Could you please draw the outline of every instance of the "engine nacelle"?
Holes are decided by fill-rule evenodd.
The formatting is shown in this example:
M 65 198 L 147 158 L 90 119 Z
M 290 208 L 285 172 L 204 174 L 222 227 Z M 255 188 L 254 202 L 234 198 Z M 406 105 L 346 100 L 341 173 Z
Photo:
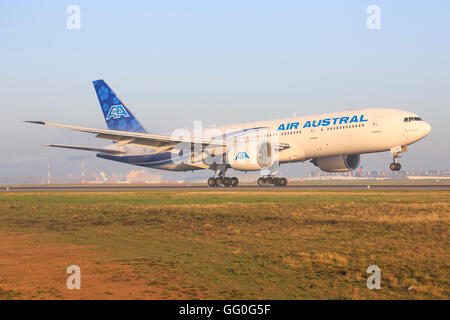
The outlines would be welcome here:
M 274 151 L 270 142 L 266 141 L 250 141 L 246 143 L 240 143 L 233 146 L 228 150 L 227 155 L 227 162 L 233 169 L 245 171 L 252 171 L 264 169 L 269 167 L 273 164 L 274 160 Z
M 311 162 L 322 170 L 328 172 L 344 172 L 351 171 L 357 168 L 359 164 L 360 160 L 360 154 L 355 154 L 353 155 L 342 155 L 323 157 L 313 159 Z

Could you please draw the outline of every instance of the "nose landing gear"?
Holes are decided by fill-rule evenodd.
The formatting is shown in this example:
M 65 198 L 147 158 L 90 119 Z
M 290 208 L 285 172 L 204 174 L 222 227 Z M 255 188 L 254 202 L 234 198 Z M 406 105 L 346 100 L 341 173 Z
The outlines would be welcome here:
M 399 171 L 401 168 L 401 164 L 397 162 L 394 162 L 390 164 L 390 169 L 393 171 Z
M 407 151 L 407 147 L 396 147 L 391 149 L 391 153 L 393 154 L 393 161 L 390 165 L 390 169 L 393 171 L 399 171 L 401 168 L 401 164 L 397 162 L 399 161 L 396 159 L 400 158 L 402 152 L 406 152 Z

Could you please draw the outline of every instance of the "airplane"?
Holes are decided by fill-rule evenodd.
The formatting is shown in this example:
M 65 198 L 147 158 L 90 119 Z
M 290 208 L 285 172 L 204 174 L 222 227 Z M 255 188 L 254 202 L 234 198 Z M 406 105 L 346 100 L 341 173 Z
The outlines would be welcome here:
M 287 186 L 287 178 L 275 176 L 280 164 L 310 161 L 321 170 L 328 172 L 343 172 L 355 170 L 359 166 L 361 154 L 390 151 L 394 157 L 389 169 L 396 171 L 402 169 L 398 159 L 407 149 L 409 145 L 422 139 L 430 133 L 432 127 L 416 114 L 402 110 L 382 108 L 371 108 L 280 119 L 244 123 L 214 128 L 210 134 L 203 133 L 162 135 L 147 132 L 141 124 L 104 80 L 97 80 L 93 83 L 108 129 L 99 129 L 37 121 L 24 121 L 31 123 L 95 134 L 97 138 L 108 140 L 114 143 L 105 147 L 98 147 L 50 144 L 45 146 L 98 152 L 96 157 L 150 168 L 174 171 L 189 171 L 205 169 L 214 170 L 214 175 L 208 179 L 208 186 L 213 187 L 217 186 L 234 187 L 239 183 L 238 177 L 229 177 L 224 174 L 230 168 L 240 171 L 261 171 L 261 176 L 257 181 L 258 185 L 272 184 L 276 186 Z

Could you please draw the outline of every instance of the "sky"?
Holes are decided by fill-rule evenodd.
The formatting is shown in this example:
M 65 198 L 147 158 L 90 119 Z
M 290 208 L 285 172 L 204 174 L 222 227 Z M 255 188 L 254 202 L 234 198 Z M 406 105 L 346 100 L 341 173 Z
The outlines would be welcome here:
M 219 125 L 241 122 L 371 107 L 390 107 L 416 112 L 432 125 L 431 135 L 411 146 L 401 160 L 404 169 L 450 169 L 449 133 L 450 103 L 450 1 L 297 1 L 169 1 L 20 1 L 0 0 L 0 92 L 3 123 L 0 127 L 0 177 L 47 175 L 47 160 L 51 161 L 53 175 L 80 175 L 81 160 L 85 160 L 88 172 L 125 172 L 137 168 L 96 158 L 94 153 L 46 148 L 43 144 L 52 143 L 104 146 L 109 143 L 87 134 L 25 124 L 20 120 L 37 120 L 101 128 L 106 127 L 92 84 L 92 80 L 105 79 L 149 132 L 170 134 L 176 128 L 192 128 L 195 121 Z M 362 167 L 369 170 L 387 170 L 392 157 L 387 153 L 362 155 Z M 281 173 L 290 176 L 301 176 L 315 168 L 310 162 L 282 166 Z M 368 29 L 366 22 L 370 15 L 366 11 L 371 4 L 380 7 L 380 29 Z M 69 15 L 66 11 L 71 4 L 80 7 L 80 29 L 67 29 Z M 161 172 L 166 179 L 182 179 L 192 174 Z M 210 175 L 204 172 L 196 175 Z

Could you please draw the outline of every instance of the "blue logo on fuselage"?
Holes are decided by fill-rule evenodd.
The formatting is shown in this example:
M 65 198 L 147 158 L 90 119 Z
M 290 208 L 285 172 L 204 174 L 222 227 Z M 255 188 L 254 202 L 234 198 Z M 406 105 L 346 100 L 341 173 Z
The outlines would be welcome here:
M 249 159 L 249 157 L 247 153 L 245 152 L 239 152 L 235 158 L 235 160 L 239 160 L 237 159 L 242 160 Z
M 300 122 L 295 122 L 291 123 L 287 123 L 286 126 L 284 124 L 280 124 L 280 127 L 279 125 L 278 130 L 291 130 L 298 129 L 299 123 Z
M 112 118 L 117 119 L 121 118 L 122 117 L 126 118 L 130 116 L 129 115 L 127 111 L 123 105 L 114 105 L 112 106 L 111 106 L 109 111 L 106 117 L 106 120 L 108 120 Z
M 349 124 L 356 123 L 367 122 L 368 120 L 364 118 L 364 115 L 357 116 L 355 115 L 351 117 L 344 117 L 328 118 L 317 120 L 310 121 L 306 121 L 302 128 L 304 128 L 324 126 L 335 125 Z M 292 122 L 285 125 L 284 123 L 280 124 L 277 130 L 294 130 L 299 128 L 299 122 Z

